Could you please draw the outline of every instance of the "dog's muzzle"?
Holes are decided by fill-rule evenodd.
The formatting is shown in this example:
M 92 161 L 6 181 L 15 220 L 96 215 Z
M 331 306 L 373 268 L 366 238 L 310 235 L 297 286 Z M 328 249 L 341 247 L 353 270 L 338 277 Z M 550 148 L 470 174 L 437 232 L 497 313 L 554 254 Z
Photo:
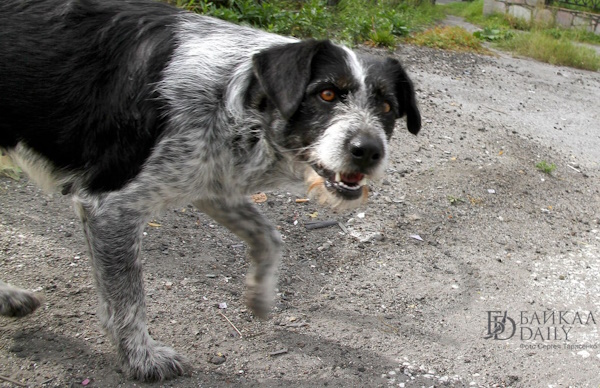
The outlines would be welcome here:
M 345 172 L 335 172 L 326 169 L 319 165 L 313 165 L 312 168 L 319 176 L 323 178 L 323 183 L 326 189 L 332 193 L 346 200 L 354 200 L 360 198 L 363 194 L 363 188 L 367 186 L 368 180 L 364 174 L 359 172 L 343 173 Z
M 316 187 L 321 185 L 326 190 L 320 190 L 319 196 L 323 197 L 325 193 L 343 201 L 353 201 L 361 198 L 365 200 L 368 193 L 367 185 L 369 180 L 368 178 L 371 172 L 375 170 L 383 161 L 385 154 L 385 149 L 382 141 L 378 138 L 366 135 L 357 135 L 348 141 L 345 148 L 348 156 L 345 171 L 334 171 L 319 163 L 310 165 L 314 172 L 313 177 L 310 181 L 309 191 L 311 191 Z M 330 202 L 325 199 L 321 198 L 322 202 Z

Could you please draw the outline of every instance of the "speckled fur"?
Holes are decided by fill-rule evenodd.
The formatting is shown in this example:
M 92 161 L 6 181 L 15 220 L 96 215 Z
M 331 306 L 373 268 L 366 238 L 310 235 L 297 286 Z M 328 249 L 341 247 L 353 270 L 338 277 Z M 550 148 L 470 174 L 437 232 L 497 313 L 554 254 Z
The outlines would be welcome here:
M 318 165 L 335 172 L 358 172 L 370 177 L 382 176 L 388 154 L 387 144 L 397 119 L 407 115 L 409 131 L 417 133 L 421 123 L 410 81 L 396 60 L 362 57 L 328 41 L 299 41 L 177 10 L 143 0 L 35 0 L 7 0 L 0 7 L 0 22 L 27 24 L 30 12 L 38 12 L 32 28 L 43 31 L 41 19 L 51 31 L 55 23 L 65 23 L 78 38 L 82 33 L 78 17 L 100 31 L 89 39 L 101 49 L 98 61 L 53 71 L 51 62 L 45 91 L 73 88 L 72 93 L 61 93 L 57 102 L 28 90 L 24 92 L 9 81 L 27 74 L 10 68 L 10 62 L 36 53 L 37 45 L 20 42 L 14 46 L 0 42 L 0 87 L 5 92 L 0 101 L 10 112 L 1 124 L 0 144 L 45 188 L 53 186 L 73 196 L 74 207 L 83 224 L 99 298 L 99 319 L 118 350 L 123 366 L 131 377 L 144 381 L 170 379 L 191 370 L 185 358 L 151 338 L 148 332 L 140 255 L 142 228 L 154 213 L 176 205 L 191 203 L 248 243 L 252 268 L 247 279 L 247 304 L 257 316 L 266 319 L 272 299 L 282 242 L 276 229 L 247 198 L 248 194 L 282 185 L 311 187 L 321 202 L 340 208 L 359 205 L 366 196 L 348 202 L 325 187 L 326 180 L 311 167 Z M 32 312 L 42 301 L 34 294 L 0 282 L 0 315 L 21 316 Z M 347 145 L 358 135 L 367 136 L 381 144 L 377 161 L 366 167 L 357 167 Z M 334 87 L 341 97 L 330 105 L 318 99 L 318 91 Z M 36 107 L 48 108 L 49 115 L 27 116 L 27 108 L 34 112 Z M 53 35 L 45 34 L 38 40 L 53 50 Z M 87 73 L 111 76 L 95 79 L 97 90 L 86 77 Z M 383 100 L 393 106 L 391 114 L 381 112 Z M 77 80 L 69 85 L 57 84 L 66 75 Z M 129 29 L 133 25 L 145 25 L 139 31 Z M 49 136 L 47 142 L 36 141 L 39 136 Z M 70 103 L 78 109 L 66 111 Z M 33 11 L 22 4 L 33 4 Z

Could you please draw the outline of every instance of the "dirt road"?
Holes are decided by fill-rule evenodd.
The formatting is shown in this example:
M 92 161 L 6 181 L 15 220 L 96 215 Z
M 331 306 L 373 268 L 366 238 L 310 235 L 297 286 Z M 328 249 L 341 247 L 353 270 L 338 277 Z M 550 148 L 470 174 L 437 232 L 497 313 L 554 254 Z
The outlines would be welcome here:
M 297 204 L 299 196 L 282 191 L 267 193 L 268 201 L 257 205 L 277 224 L 286 241 L 276 306 L 271 321 L 261 322 L 252 317 L 241 302 L 246 264 L 244 247 L 234 236 L 191 207 L 170 210 L 146 229 L 143 253 L 151 334 L 189 356 L 196 368 L 193 376 L 163 384 L 170 387 L 273 386 L 354 386 L 597 387 L 600 383 L 600 262 L 600 74 L 550 66 L 529 60 L 449 53 L 414 47 L 400 47 L 397 53 L 415 79 L 424 120 L 423 132 L 416 138 L 400 128 L 393 137 L 392 158 L 386 179 L 374 185 L 368 206 L 347 214 L 336 214 L 310 203 Z M 18 182 L 3 178 L 0 182 L 0 264 L 3 280 L 41 292 L 47 301 L 35 315 L 21 320 L 0 319 L 0 374 L 30 386 L 155 387 L 127 380 L 117 368 L 114 350 L 98 327 L 93 286 L 82 233 L 67 198 L 45 195 L 25 180 Z M 316 220 L 337 220 L 344 226 L 307 231 L 305 223 Z M 542 160 L 557 167 L 549 176 L 534 166 Z M 241 338 L 221 313 L 243 334 Z

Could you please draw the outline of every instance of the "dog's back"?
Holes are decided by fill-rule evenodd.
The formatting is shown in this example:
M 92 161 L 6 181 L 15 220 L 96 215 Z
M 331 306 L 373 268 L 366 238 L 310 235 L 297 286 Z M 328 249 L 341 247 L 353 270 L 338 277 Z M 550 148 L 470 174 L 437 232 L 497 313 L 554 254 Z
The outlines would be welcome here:
M 129 1 L 105 1 L 5 0 L 0 5 L 0 130 L 0 147 L 12 148 L 22 141 L 32 153 L 23 157 L 26 164 L 36 164 L 31 160 L 36 153 L 52 162 L 53 175 L 85 171 L 84 185 L 91 191 L 116 190 L 138 173 L 140 167 L 164 129 L 164 119 L 161 115 L 161 103 L 152 85 L 158 81 L 164 65 L 172 53 L 174 35 L 172 30 L 178 10 L 160 3 L 146 3 L 140 7 Z M 66 185 L 71 177 L 62 175 Z M 127 148 L 127 153 L 119 152 Z

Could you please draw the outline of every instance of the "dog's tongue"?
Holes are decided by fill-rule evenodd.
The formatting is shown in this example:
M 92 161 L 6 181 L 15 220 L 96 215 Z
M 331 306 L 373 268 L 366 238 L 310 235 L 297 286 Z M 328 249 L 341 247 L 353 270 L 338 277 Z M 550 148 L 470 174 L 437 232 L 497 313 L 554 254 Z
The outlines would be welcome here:
M 364 174 L 358 173 L 351 173 L 349 174 L 342 174 L 340 175 L 341 179 L 344 183 L 357 184 L 364 178 Z

